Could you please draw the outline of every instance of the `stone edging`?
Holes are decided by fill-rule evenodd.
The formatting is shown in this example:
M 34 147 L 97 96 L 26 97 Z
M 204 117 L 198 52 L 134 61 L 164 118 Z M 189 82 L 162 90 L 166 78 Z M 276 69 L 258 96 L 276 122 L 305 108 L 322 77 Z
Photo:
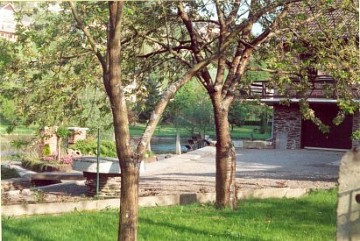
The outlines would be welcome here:
M 100 210 L 108 208 L 119 208 L 120 204 L 120 199 L 106 199 L 104 200 L 87 200 L 75 202 L 51 203 L 27 204 L 3 206 L 1 208 L 1 213 L 3 217 L 11 217 L 27 215 L 56 214 L 77 211 L 83 211 Z M 201 203 L 214 202 L 216 197 L 215 193 L 191 193 L 187 194 L 178 194 L 162 196 L 157 196 L 139 197 L 139 206 L 144 207 L 179 205 L 183 205 L 197 202 Z M 238 198 L 241 199 L 258 198 L 262 199 L 267 198 L 298 198 L 309 192 L 309 189 L 299 188 L 295 189 L 289 188 L 265 188 L 263 189 L 256 189 L 242 190 L 238 192 Z

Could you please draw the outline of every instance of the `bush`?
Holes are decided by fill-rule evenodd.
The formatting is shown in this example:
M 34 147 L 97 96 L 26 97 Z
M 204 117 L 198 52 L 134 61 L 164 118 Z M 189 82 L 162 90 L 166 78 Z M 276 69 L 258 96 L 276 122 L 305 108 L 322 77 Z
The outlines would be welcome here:
M 1 179 L 5 179 L 16 178 L 20 177 L 20 176 L 16 170 L 11 168 L 6 167 L 2 165 L 1 168 Z
M 84 140 L 80 140 L 75 143 L 71 148 L 75 150 L 79 150 L 82 154 L 89 155 L 96 155 L 97 145 L 97 144 L 96 140 L 92 139 L 86 139 Z
M 21 161 L 22 165 L 24 168 L 39 172 L 41 172 L 45 171 L 47 166 L 52 165 L 52 164 L 35 159 L 32 158 L 28 156 L 24 156 Z
M 47 156 L 51 154 L 51 150 L 49 144 L 45 144 L 42 151 L 43 156 Z
M 84 139 L 86 140 L 81 140 L 75 143 L 72 147 L 72 149 L 77 150 L 79 150 L 82 154 L 89 155 L 96 155 L 97 153 L 97 140 L 93 139 Z M 116 144 L 112 141 L 101 141 L 100 144 L 100 155 L 104 157 L 117 157 L 116 148 Z
M 38 172 L 51 171 L 70 171 L 71 169 L 71 165 L 73 160 L 71 156 L 67 156 L 63 157 L 60 161 L 57 161 L 55 156 L 49 156 L 45 157 L 44 156 L 42 160 L 39 158 L 35 158 L 31 156 L 23 156 L 21 162 L 23 167 L 30 170 Z

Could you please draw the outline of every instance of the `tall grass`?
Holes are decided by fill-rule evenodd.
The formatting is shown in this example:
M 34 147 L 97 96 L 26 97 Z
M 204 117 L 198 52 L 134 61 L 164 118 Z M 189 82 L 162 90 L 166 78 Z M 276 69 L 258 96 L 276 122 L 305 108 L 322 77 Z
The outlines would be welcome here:
M 297 240 L 305 241 L 309 240 L 324 241 L 335 240 L 336 208 L 336 190 L 316 192 L 299 199 L 284 199 L 248 200 L 239 202 L 239 207 L 237 211 L 227 210 L 217 210 L 211 205 L 196 204 L 188 206 L 160 207 L 152 208 L 141 208 L 139 218 L 139 241 L 146 241 L 182 241 L 186 240 L 207 241 L 243 240 L 254 241 L 285 241 Z M 116 240 L 118 219 L 118 210 L 106 210 L 98 212 L 77 212 L 56 216 L 36 216 L 14 219 L 3 219 L 3 240 L 24 240 L 28 241 L 43 240 L 49 241 L 86 240 L 98 241 Z

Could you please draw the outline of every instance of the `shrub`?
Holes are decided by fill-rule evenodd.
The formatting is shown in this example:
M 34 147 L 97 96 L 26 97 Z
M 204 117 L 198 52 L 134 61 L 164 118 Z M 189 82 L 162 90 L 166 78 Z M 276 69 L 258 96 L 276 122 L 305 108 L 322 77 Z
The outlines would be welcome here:
M 51 154 L 51 150 L 49 144 L 45 144 L 43 148 L 42 153 L 43 156 L 47 156 Z
M 75 143 L 72 147 L 72 149 L 77 150 L 79 150 L 82 154 L 89 155 L 95 155 L 96 153 L 97 145 L 96 140 L 92 139 L 87 139 L 83 140 L 80 140 Z
M 20 176 L 16 170 L 11 168 L 6 167 L 2 165 L 1 166 L 1 179 L 5 179 L 16 178 L 20 177 Z
M 101 156 L 110 157 L 117 157 L 116 148 L 116 146 L 114 142 L 112 141 L 102 141 L 100 144 L 100 154 Z
M 62 127 L 58 127 L 58 129 L 56 131 L 56 135 L 61 138 L 65 138 L 69 136 L 70 135 L 70 131 L 66 128 L 61 126 Z
M 97 153 L 97 140 L 93 139 L 84 139 L 86 140 L 81 140 L 76 142 L 72 147 L 72 149 L 77 150 L 79 150 L 82 154 L 89 155 L 96 155 Z M 106 157 L 117 157 L 116 148 L 116 144 L 112 141 L 101 141 L 100 144 L 100 155 Z
M 46 162 L 41 161 L 38 159 L 34 159 L 29 156 L 24 156 L 21 161 L 23 167 L 31 170 L 40 172 L 45 171 L 47 166 L 51 164 Z

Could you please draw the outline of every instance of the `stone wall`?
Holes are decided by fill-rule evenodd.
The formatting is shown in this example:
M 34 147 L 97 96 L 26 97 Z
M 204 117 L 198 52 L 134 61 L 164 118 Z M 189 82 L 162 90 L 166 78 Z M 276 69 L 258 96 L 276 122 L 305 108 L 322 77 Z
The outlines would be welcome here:
M 88 128 L 73 127 L 69 127 L 68 130 L 70 131 L 70 135 L 68 139 L 68 144 L 74 144 L 78 141 L 81 140 L 85 140 Z
M 359 150 L 355 149 L 350 151 L 349 151 L 343 156 L 340 164 L 339 177 L 338 183 L 339 183 L 338 195 L 337 216 L 337 241 L 351 241 L 360 240 L 360 164 L 360 154 Z
M 275 144 L 276 149 L 301 149 L 301 133 L 302 133 L 301 129 L 302 123 L 301 116 L 298 105 L 292 105 L 288 106 L 282 105 L 274 105 L 273 136 L 273 140 Z
M 26 188 L 30 188 L 32 184 L 30 178 L 10 178 L 12 179 L 2 180 L 1 181 L 1 191 L 4 192 L 12 190 L 22 190 Z
M 355 113 L 353 117 L 353 123 L 352 132 L 354 132 L 358 130 L 360 130 L 360 113 L 359 111 Z M 353 140 L 352 142 L 352 146 L 355 147 L 360 147 L 360 140 Z
M 99 173 L 99 197 L 104 197 L 108 198 L 113 197 L 120 197 L 121 181 L 121 175 L 120 173 L 114 174 L 116 173 Z M 85 185 L 87 186 L 86 196 L 96 196 L 96 176 L 97 174 L 93 172 L 83 172 L 84 176 L 86 179 Z

